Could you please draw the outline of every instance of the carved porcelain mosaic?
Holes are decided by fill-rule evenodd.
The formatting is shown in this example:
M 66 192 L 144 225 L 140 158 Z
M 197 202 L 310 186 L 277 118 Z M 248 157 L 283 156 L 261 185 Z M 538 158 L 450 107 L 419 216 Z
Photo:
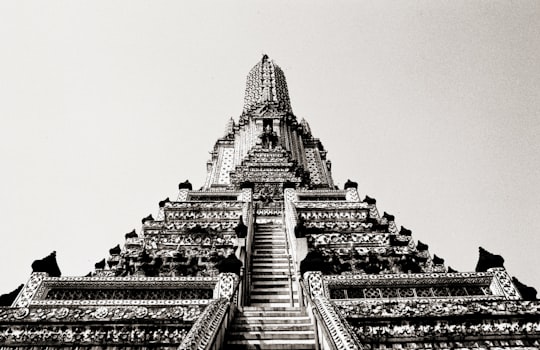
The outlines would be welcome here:
M 98 259 L 86 277 L 63 277 L 49 265 L 51 256 L 34 262 L 28 282 L 14 294 L 7 307 L 0 307 L 0 347 L 4 349 L 73 348 L 82 350 L 108 348 L 204 350 L 228 349 L 240 344 L 263 349 L 269 333 L 287 347 L 294 342 L 283 337 L 283 331 L 292 333 L 303 349 L 540 349 L 540 302 L 531 297 L 531 289 L 514 280 L 503 266 L 501 257 L 484 252 L 488 264 L 474 272 L 455 272 L 441 257 L 437 256 L 392 214 L 379 210 L 375 199 L 367 195 L 357 182 L 349 180 L 340 189 L 333 183 L 331 162 L 321 141 L 315 137 L 307 121 L 293 114 L 284 72 L 265 54 L 247 76 L 244 104 L 240 117 L 226 120 L 225 132 L 216 142 L 206 163 L 207 175 L 202 187 L 194 186 L 188 181 L 180 182 L 177 200 L 163 199 L 152 214 L 143 218 L 141 229 L 118 235 L 113 247 Z M 280 322 L 269 322 L 272 314 L 280 318 Z M 295 318 L 303 320 L 293 325 Z

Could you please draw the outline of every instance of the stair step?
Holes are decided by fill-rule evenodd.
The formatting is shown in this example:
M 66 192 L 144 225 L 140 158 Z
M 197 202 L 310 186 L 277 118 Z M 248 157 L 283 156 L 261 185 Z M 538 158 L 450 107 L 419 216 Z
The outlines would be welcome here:
M 271 258 L 279 258 L 288 259 L 288 255 L 286 254 L 281 253 L 279 254 L 271 254 L 267 253 L 255 252 L 253 255 L 254 259 L 255 257 L 260 258 Z
M 253 297 L 260 298 L 266 298 L 275 296 L 280 298 L 285 297 L 289 297 L 291 293 L 289 289 L 287 288 L 283 288 L 275 290 L 271 290 L 268 288 L 263 288 L 259 289 L 254 289 L 251 291 L 252 299 Z M 298 294 L 297 290 L 293 290 L 292 295 L 296 298 Z
M 314 338 L 314 331 L 312 330 L 305 331 L 305 330 L 296 331 L 296 330 L 260 331 L 253 331 L 237 332 L 232 330 L 229 334 L 231 340 L 238 339 L 246 340 L 251 339 L 255 339 L 263 341 L 266 340 L 301 340 L 305 341 Z
M 289 282 L 287 281 L 276 281 L 261 280 L 257 281 L 252 281 L 252 287 L 255 288 L 289 288 Z
M 272 295 L 290 295 L 290 290 L 287 288 L 262 288 L 260 289 L 252 289 L 251 293 L 255 295 L 265 296 Z M 299 293 L 295 290 L 293 290 L 293 296 L 295 296 Z
M 275 297 L 273 296 L 282 298 L 286 297 L 288 301 L 291 293 L 287 290 L 286 290 L 279 292 L 260 292 L 256 290 L 252 290 L 251 298 L 253 299 L 262 298 Z M 293 298 L 297 299 L 298 295 L 296 291 L 295 290 L 293 293 Z
M 288 285 L 284 285 L 276 287 L 274 287 L 266 285 L 267 286 L 261 285 L 263 286 L 254 286 L 251 291 L 257 294 L 283 294 L 285 291 L 288 295 L 290 292 L 290 290 Z M 294 295 L 298 293 L 298 291 L 293 284 L 293 293 Z
M 290 293 L 287 291 L 285 294 L 281 293 L 270 294 L 264 293 L 252 293 L 251 297 L 252 301 L 254 299 L 276 299 L 276 302 L 282 302 L 282 300 L 289 300 L 290 298 Z
M 284 307 L 286 308 L 281 307 L 275 308 L 276 307 L 271 307 L 263 306 L 265 307 L 255 306 L 245 306 L 241 308 L 243 314 L 249 315 L 250 313 L 257 312 L 267 312 L 269 316 L 271 316 L 277 313 L 286 312 L 291 313 L 292 316 L 300 314 L 307 315 L 306 311 L 298 307 Z
M 251 290 L 251 294 L 260 295 L 287 295 L 291 294 L 289 288 L 283 287 L 279 288 L 254 288 Z
M 248 317 L 244 316 L 240 316 L 235 319 L 234 324 L 237 325 L 254 325 L 252 326 L 277 325 L 286 326 L 291 324 L 300 325 L 311 325 L 311 319 L 307 316 L 271 316 L 273 317 L 265 316 L 250 316 Z
M 310 316 L 305 316 L 299 315 L 295 313 L 291 313 L 286 311 L 283 311 L 270 316 L 261 312 L 254 312 L 251 314 L 242 314 L 236 317 L 234 323 L 237 324 L 262 325 L 270 324 L 274 325 L 279 324 L 288 324 L 292 323 L 297 324 L 311 324 Z M 263 316 L 259 316 L 263 314 Z
M 258 275 L 256 276 L 252 276 L 252 280 L 253 282 L 258 281 L 272 281 L 287 282 L 287 284 L 289 280 L 288 276 L 284 275 Z
M 252 252 L 252 255 L 267 256 L 288 257 L 286 253 L 286 249 L 282 248 L 271 249 L 267 248 L 259 249 L 261 248 L 254 248 Z
M 290 295 L 274 295 L 270 296 L 266 295 L 251 295 L 250 300 L 252 305 L 255 304 L 263 304 L 269 303 L 267 304 L 280 303 L 286 303 L 290 306 Z
M 276 237 L 278 236 L 259 237 L 256 236 L 253 241 L 255 243 L 277 243 L 286 244 L 285 237 L 280 237 L 282 236 Z
M 305 317 L 309 318 L 306 308 L 303 309 L 298 306 L 292 306 L 288 305 L 284 307 L 279 307 L 264 305 L 265 306 L 252 305 L 250 306 L 243 306 L 238 309 L 243 311 L 237 313 L 236 317 L 257 317 L 262 316 L 270 318 L 276 317 L 280 318 L 295 317 Z
M 258 247 L 254 246 L 252 250 L 252 254 L 253 254 L 260 251 L 270 251 L 275 254 L 276 254 L 276 251 L 274 250 L 280 250 L 282 251 L 281 254 L 285 254 L 287 249 L 284 247 L 276 247 L 276 248 L 268 246 L 269 247 Z M 259 253 L 262 255 L 265 253 Z
M 277 254 L 285 254 L 286 252 L 286 248 L 284 247 L 273 247 L 269 246 L 265 247 L 255 246 L 253 248 L 253 252 L 257 252 L 262 253 L 267 252 Z
M 252 275 L 255 275 L 261 273 L 261 272 L 278 271 L 282 274 L 288 274 L 289 272 L 289 265 L 287 264 L 276 264 L 272 266 L 274 268 L 268 268 L 269 264 L 265 263 L 258 263 L 252 265 Z
M 274 262 L 272 261 L 269 262 L 268 260 L 264 261 L 260 261 L 259 259 L 253 259 L 252 266 L 252 268 L 255 268 L 254 264 L 256 264 L 260 266 L 264 266 L 268 267 L 270 266 L 274 266 Z M 284 268 L 288 271 L 289 262 L 287 261 L 281 261 L 275 265 L 278 265 L 275 267 L 283 266 L 282 269 Z
M 255 278 L 266 279 L 270 276 L 285 278 L 289 278 L 288 270 L 284 270 L 286 271 L 279 271 L 275 273 L 252 273 L 252 279 Z M 294 276 L 291 276 L 292 279 L 294 279 Z
M 254 242 L 253 249 L 286 249 L 286 245 L 283 243 L 265 243 L 267 242 L 262 243 L 258 242 Z
M 285 259 L 278 261 L 266 259 L 253 259 L 252 262 L 252 267 L 256 267 L 263 266 L 267 267 L 270 266 L 281 266 L 288 267 L 289 265 L 289 261 Z
M 269 246 L 265 247 L 253 247 L 253 250 L 262 252 L 266 251 L 274 253 L 274 254 L 277 253 L 285 254 L 285 250 L 286 250 L 285 246 L 281 247 L 276 247 Z
M 271 302 L 273 303 L 256 301 L 255 302 L 251 302 L 251 306 L 255 306 L 272 307 L 289 307 L 291 306 L 291 302 L 289 301 L 285 303 L 283 302 L 277 303 L 279 302 Z M 293 305 L 300 305 L 297 299 L 293 299 Z
M 266 241 L 254 241 L 254 245 L 269 245 L 267 246 L 282 245 L 284 248 L 286 245 L 286 243 L 278 241 L 272 242 L 273 241 L 268 241 L 264 240 Z
M 262 261 L 258 259 L 254 259 L 252 263 L 252 268 L 257 268 L 262 266 L 266 267 L 271 266 L 275 266 L 281 268 L 287 268 L 288 270 L 289 265 L 289 261 L 283 261 L 275 262 L 266 260 Z
M 240 320 L 231 326 L 231 331 L 241 332 L 242 331 L 282 331 L 286 330 L 293 331 L 313 331 L 313 327 L 310 320 L 294 320 L 284 319 L 280 322 L 264 323 L 259 323 L 247 322 Z M 294 327 L 293 329 L 290 327 Z
M 276 350 L 288 349 L 295 350 L 310 350 L 315 349 L 315 341 L 308 340 L 304 341 L 292 340 L 272 340 L 274 341 L 266 340 L 262 341 L 254 340 L 230 340 L 226 345 L 226 349 L 230 350 L 247 349 L 256 349 L 265 350 L 269 349 Z
M 281 243 L 285 244 L 286 242 L 285 237 L 280 235 L 281 236 L 270 235 L 272 236 L 255 236 L 253 240 L 253 242 L 260 242 L 277 243 Z
M 266 290 L 277 291 L 286 290 L 288 293 L 289 289 L 289 283 L 287 282 L 280 282 L 278 283 L 280 284 L 275 286 L 266 284 L 267 285 L 262 284 L 254 285 L 252 287 L 252 291 Z M 295 290 L 296 292 L 296 287 Z
M 280 263 L 288 263 L 289 261 L 288 257 L 278 257 L 268 258 L 258 255 L 253 255 L 253 260 L 258 261 L 256 262 L 261 262 Z
M 258 288 L 254 287 L 251 292 L 252 293 L 260 295 L 271 295 L 275 294 L 277 295 L 290 294 L 289 289 L 288 287 L 279 287 L 273 288 L 266 286 L 262 286 Z M 297 294 L 297 290 L 293 290 L 293 295 Z
M 285 323 L 283 324 L 240 324 L 236 325 L 231 328 L 231 332 L 255 332 L 278 331 L 312 331 L 312 325 L 309 323 L 300 323 L 296 324 L 290 323 Z
M 291 324 L 298 325 L 311 325 L 311 319 L 307 316 L 288 316 L 290 317 L 276 316 L 271 317 L 267 316 L 258 316 L 252 317 L 240 316 L 236 318 L 234 323 L 237 325 L 262 326 L 270 325 L 277 326 L 286 326 Z
M 285 267 L 281 268 L 276 267 L 274 268 L 254 268 L 256 267 L 252 268 L 252 275 L 267 274 L 285 274 L 285 275 L 289 273 L 289 269 Z

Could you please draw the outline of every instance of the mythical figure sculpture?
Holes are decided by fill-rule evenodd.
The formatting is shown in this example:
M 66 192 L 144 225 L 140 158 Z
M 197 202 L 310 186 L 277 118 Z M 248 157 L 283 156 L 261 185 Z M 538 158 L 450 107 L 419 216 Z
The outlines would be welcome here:
M 272 149 L 276 147 L 278 138 L 276 132 L 274 132 L 272 127 L 269 123 L 264 129 L 263 133 L 260 136 L 262 143 L 263 148 L 268 149 Z

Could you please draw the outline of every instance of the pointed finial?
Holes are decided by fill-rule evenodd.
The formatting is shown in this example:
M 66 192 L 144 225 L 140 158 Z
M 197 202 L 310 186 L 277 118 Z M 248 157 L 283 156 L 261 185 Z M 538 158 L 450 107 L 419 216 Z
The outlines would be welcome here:
M 267 54 L 263 54 L 262 58 L 250 71 L 246 80 L 246 87 L 244 99 L 244 112 L 250 112 L 257 108 L 266 106 L 270 103 L 283 112 L 287 112 L 292 113 L 285 76 L 282 70 L 269 58 Z
M 225 129 L 224 137 L 228 137 L 230 135 L 234 133 L 234 125 L 235 127 L 234 119 L 231 117 L 227 122 Z

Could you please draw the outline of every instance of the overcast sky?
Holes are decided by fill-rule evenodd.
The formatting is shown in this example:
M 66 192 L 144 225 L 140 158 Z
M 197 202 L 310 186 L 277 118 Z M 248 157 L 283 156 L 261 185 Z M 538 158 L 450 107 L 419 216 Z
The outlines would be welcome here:
M 431 253 L 444 258 L 447 265 L 461 271 L 474 271 L 480 246 L 505 257 L 508 273 L 540 289 L 540 87 L 540 1 L 304 1 L 187 2 L 169 1 L 0 1 L 0 119 L 0 205 L 2 253 L 0 257 L 0 294 L 11 291 L 29 278 L 31 262 L 56 250 L 63 275 L 84 275 L 135 227 L 139 233 L 142 217 L 157 213 L 158 200 L 177 197 L 177 183 L 189 179 L 197 189 L 204 183 L 206 163 L 215 140 L 223 134 L 227 120 L 242 113 L 245 76 L 265 52 L 285 71 L 294 114 L 309 121 L 314 135 L 322 140 L 333 163 L 334 180 L 342 187 L 348 178 L 359 182 L 359 192 L 376 198 L 379 210 L 396 215 L 396 223 L 412 230 L 414 238 L 429 244 Z

